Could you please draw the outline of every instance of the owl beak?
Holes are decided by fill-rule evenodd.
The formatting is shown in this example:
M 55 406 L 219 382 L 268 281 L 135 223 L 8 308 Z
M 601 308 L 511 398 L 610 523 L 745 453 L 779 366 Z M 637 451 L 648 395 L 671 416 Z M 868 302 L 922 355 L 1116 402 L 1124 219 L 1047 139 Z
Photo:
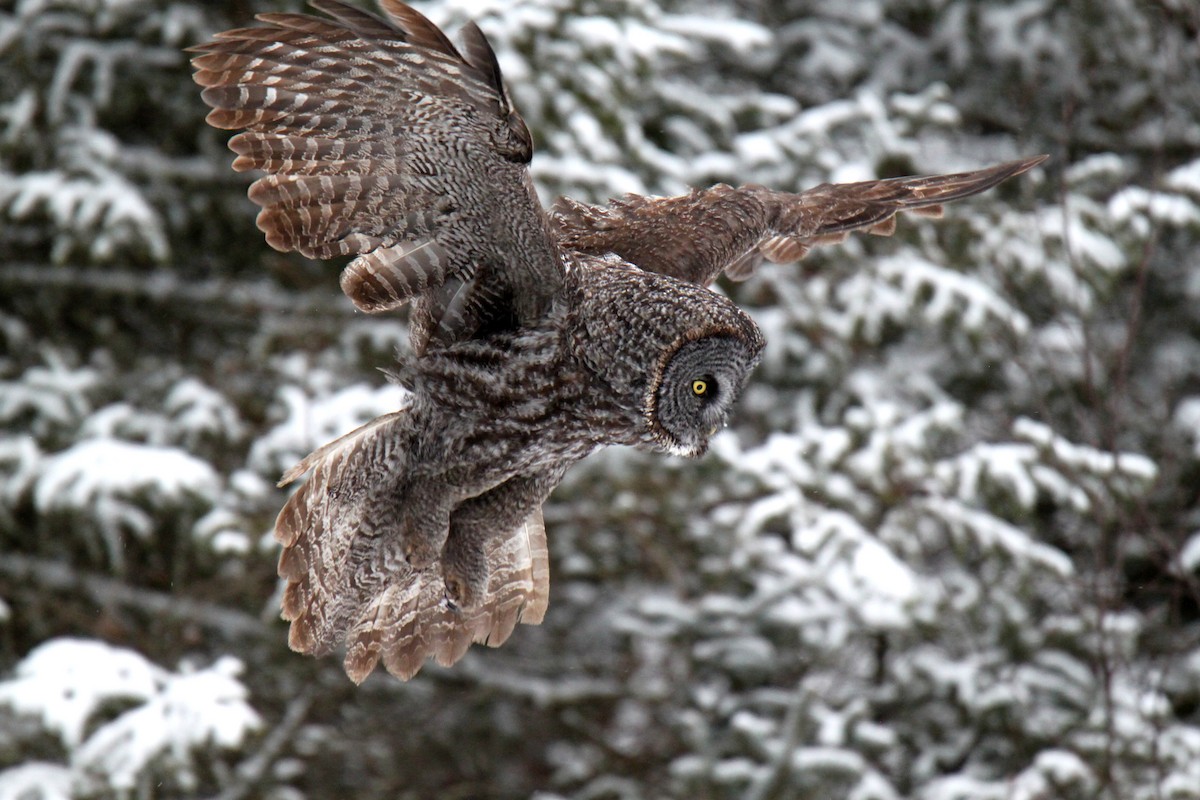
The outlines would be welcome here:
M 707 438 L 711 438 L 713 436 L 721 429 L 722 425 L 714 425 L 708 430 Z

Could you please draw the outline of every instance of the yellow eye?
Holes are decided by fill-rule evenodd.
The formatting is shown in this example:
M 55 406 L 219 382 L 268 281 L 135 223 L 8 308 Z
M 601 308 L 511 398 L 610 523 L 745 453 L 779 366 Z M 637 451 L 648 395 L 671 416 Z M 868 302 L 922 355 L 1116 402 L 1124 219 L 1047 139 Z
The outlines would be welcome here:
M 691 385 L 691 389 L 696 396 L 704 396 L 708 391 L 708 382 L 702 379 L 695 379 Z

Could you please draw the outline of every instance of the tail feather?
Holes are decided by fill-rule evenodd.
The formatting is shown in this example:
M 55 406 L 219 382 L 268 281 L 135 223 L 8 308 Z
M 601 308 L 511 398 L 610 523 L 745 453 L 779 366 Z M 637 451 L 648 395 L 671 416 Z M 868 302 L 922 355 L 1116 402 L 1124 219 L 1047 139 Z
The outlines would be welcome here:
M 281 487 L 310 471 L 310 477 L 289 499 L 276 520 L 275 537 L 283 546 L 277 573 L 287 581 L 282 604 L 282 617 L 292 622 L 288 642 L 293 649 L 315 655 L 326 655 L 335 647 L 351 622 L 358 617 L 366 597 L 353 579 L 361 564 L 360 523 L 372 476 L 381 479 L 383 474 L 404 469 L 404 453 L 396 453 L 395 440 L 403 437 L 411 421 L 407 409 L 378 418 L 313 452 L 282 477 Z
M 414 422 L 406 409 L 381 417 L 316 450 L 283 476 L 282 486 L 311 471 L 310 477 L 285 504 L 276 522 L 275 537 L 283 546 L 277 572 L 286 582 L 282 603 L 282 617 L 290 622 L 289 643 L 293 650 L 318 656 L 328 654 L 344 639 L 347 645 L 344 666 L 349 678 L 360 683 L 382 662 L 388 671 L 404 680 L 413 676 L 430 656 L 446 667 L 460 659 L 474 642 L 496 647 L 508 639 L 519 622 L 538 624 L 547 606 L 549 575 L 545 531 L 540 508 L 515 529 L 494 537 L 488 545 L 489 582 L 481 604 L 469 612 L 448 605 L 439 565 L 416 571 L 395 552 L 399 543 L 382 538 L 363 513 L 382 487 L 397 484 L 408 466 L 404 442 Z
M 507 641 L 518 623 L 539 624 L 544 616 L 548 598 L 549 575 L 544 523 L 540 508 L 508 535 L 494 537 L 486 554 L 490 568 L 488 588 L 478 609 L 462 612 L 446 603 L 443 581 L 437 567 L 394 574 L 389 585 L 377 593 L 347 636 L 346 671 L 353 681 L 360 682 L 381 662 L 389 672 L 405 681 L 414 676 L 430 656 L 445 667 L 460 660 L 473 642 L 496 647 Z

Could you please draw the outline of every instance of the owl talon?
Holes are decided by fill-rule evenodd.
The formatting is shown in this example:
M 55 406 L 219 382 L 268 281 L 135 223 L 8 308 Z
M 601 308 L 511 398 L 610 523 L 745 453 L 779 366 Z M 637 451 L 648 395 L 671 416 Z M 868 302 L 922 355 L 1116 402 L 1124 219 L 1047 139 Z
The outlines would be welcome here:
M 428 542 L 420 541 L 409 541 L 404 548 L 404 556 L 409 565 L 416 571 L 421 571 L 427 569 L 437 561 L 440 553 L 429 546 Z
M 482 587 L 471 586 L 471 581 L 454 575 L 447 575 L 444 579 L 446 590 L 445 598 L 448 605 L 452 610 L 461 611 L 471 611 L 478 607 L 482 600 Z

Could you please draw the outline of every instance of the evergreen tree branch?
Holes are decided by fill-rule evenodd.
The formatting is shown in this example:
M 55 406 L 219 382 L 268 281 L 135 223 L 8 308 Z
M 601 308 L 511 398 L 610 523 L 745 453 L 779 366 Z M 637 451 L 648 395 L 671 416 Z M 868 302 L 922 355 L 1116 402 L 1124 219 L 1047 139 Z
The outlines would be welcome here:
M 128 585 L 118 580 L 79 571 L 64 563 L 29 557 L 8 552 L 0 562 L 0 576 L 17 583 L 33 583 L 45 590 L 83 593 L 102 606 L 127 606 L 156 615 L 193 623 L 216 630 L 231 637 L 264 637 L 270 633 L 270 626 L 263 621 L 242 611 L 181 596 Z

